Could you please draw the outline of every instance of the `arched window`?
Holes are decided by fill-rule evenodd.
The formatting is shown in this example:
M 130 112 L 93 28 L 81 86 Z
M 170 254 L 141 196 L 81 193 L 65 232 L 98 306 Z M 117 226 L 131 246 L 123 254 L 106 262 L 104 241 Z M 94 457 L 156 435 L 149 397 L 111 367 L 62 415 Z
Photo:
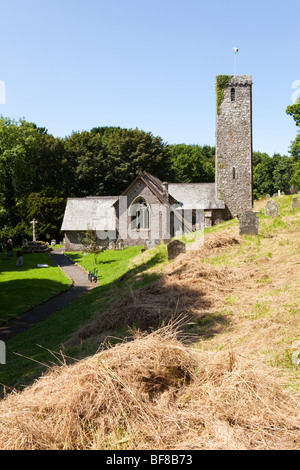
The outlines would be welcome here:
M 235 88 L 231 88 L 231 101 L 234 102 L 235 100 Z
M 148 205 L 146 201 L 146 200 L 141 197 L 139 197 L 132 203 L 130 207 L 131 227 L 132 230 L 143 230 L 149 229 L 150 225 L 150 214 Z

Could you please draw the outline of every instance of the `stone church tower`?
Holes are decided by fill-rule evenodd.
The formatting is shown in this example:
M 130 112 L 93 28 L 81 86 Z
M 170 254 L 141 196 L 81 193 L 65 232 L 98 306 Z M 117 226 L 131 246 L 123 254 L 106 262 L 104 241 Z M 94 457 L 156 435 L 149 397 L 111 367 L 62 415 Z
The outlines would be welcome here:
M 252 76 L 248 75 L 240 76 L 233 76 L 221 75 L 216 77 L 217 112 L 216 121 L 216 187 L 217 197 L 225 203 L 226 207 L 226 217 L 230 218 L 248 210 L 251 210 L 253 205 L 252 162 Z

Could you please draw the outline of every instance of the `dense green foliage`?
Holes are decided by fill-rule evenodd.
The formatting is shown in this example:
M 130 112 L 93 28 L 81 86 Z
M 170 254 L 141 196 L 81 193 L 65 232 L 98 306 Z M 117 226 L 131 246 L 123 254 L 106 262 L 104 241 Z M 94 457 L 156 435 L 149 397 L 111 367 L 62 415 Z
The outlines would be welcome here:
M 266 194 L 270 194 L 271 196 L 279 190 L 288 193 L 290 189 L 291 183 L 290 183 L 293 172 L 293 160 L 289 157 L 276 154 L 272 157 L 265 153 L 255 152 L 253 154 L 253 186 L 254 200 L 262 197 Z
M 61 239 L 60 229 L 67 198 L 76 197 L 117 195 L 121 194 L 141 171 L 147 171 L 164 181 L 184 183 L 195 182 L 213 182 L 215 177 L 215 148 L 207 145 L 202 146 L 182 144 L 170 145 L 164 142 L 161 138 L 138 129 L 122 129 L 118 127 L 102 127 L 94 128 L 89 131 L 75 132 L 64 138 L 55 138 L 44 129 L 22 119 L 16 121 L 0 116 L 0 244 L 12 237 L 16 245 L 24 238 L 31 238 L 32 232 L 30 221 L 34 218 L 38 220 L 37 228 L 38 238 L 42 240 Z M 279 189 L 288 191 L 290 183 L 296 184 L 299 179 L 300 141 L 297 135 L 291 157 L 276 155 L 272 157 L 258 152 L 254 152 L 254 196 L 259 197 L 267 193 L 272 194 Z M 222 75 L 219 79 L 219 90 L 230 77 Z M 293 110 L 295 117 L 298 110 Z
M 300 99 L 298 98 L 294 104 L 287 107 L 286 112 L 288 115 L 292 116 L 297 126 L 300 127 Z
M 206 145 L 202 147 L 195 145 L 178 144 L 178 145 L 170 145 L 172 171 L 173 173 L 173 181 L 182 183 L 213 182 L 215 175 L 215 148 Z
M 151 172 L 160 178 L 171 179 L 170 150 L 161 138 L 137 129 L 124 129 L 109 127 L 95 128 L 90 131 L 75 132 L 70 136 L 63 139 L 55 138 L 44 129 L 22 119 L 17 122 L 0 116 L 0 242 L 4 242 L 10 237 L 19 244 L 23 238 L 30 237 L 32 232 L 30 221 L 34 216 L 38 221 L 37 230 L 39 239 L 48 241 L 52 238 L 60 238 L 60 230 L 67 197 L 76 197 L 117 195 L 123 192 L 141 170 Z
M 292 143 L 290 149 L 290 153 L 294 161 L 293 172 L 291 180 L 291 184 L 300 189 L 300 130 L 298 132 L 295 139 Z M 292 116 L 295 122 L 297 127 L 300 127 L 300 98 L 294 104 L 287 107 L 286 112 L 288 115 Z

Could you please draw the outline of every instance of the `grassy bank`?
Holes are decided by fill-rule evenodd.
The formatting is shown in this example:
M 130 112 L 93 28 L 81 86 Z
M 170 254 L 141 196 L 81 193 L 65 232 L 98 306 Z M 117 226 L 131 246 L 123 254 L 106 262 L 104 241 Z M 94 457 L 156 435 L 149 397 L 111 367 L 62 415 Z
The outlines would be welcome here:
M 135 255 L 141 252 L 141 247 L 135 247 L 119 251 L 103 253 L 108 263 L 102 263 L 103 256 L 98 258 L 100 273 L 99 286 L 82 298 L 77 300 L 68 307 L 63 309 L 38 325 L 8 341 L 6 345 L 7 353 L 7 364 L 0 367 L 0 383 L 8 389 L 15 387 L 21 388 L 29 384 L 41 374 L 47 371 L 48 367 L 54 363 L 59 363 L 61 359 L 60 353 L 62 351 L 72 358 L 81 358 L 93 353 L 99 347 L 99 343 L 92 341 L 88 341 L 81 345 L 76 345 L 67 347 L 63 346 L 75 332 L 100 313 L 104 314 L 112 303 L 126 295 L 129 281 L 133 283 L 136 275 L 141 275 L 150 265 L 143 255 L 137 256 L 135 263 Z M 82 267 L 89 270 L 94 267 L 93 257 L 85 256 L 81 253 L 68 253 L 76 262 L 80 261 Z M 144 279 L 140 279 L 136 289 L 156 279 L 156 275 L 147 274 Z M 127 328 L 120 328 L 119 332 L 114 332 L 113 336 L 121 339 L 112 338 L 110 342 L 120 341 L 127 333 Z M 123 274 L 127 274 L 125 280 L 115 283 Z M 152 263 L 156 265 L 158 261 L 154 252 L 150 258 L 156 258 Z M 103 338 L 112 333 L 113 332 L 103 332 Z
M 0 253 L 0 324 L 5 321 L 10 319 L 17 315 L 26 311 L 57 293 L 66 289 L 71 283 L 70 279 L 56 266 L 48 255 L 44 253 L 28 254 L 24 255 L 24 263 L 22 267 L 16 267 L 16 251 L 12 259 L 8 259 L 6 253 Z M 49 266 L 48 268 L 37 268 L 38 264 L 45 264 Z
M 98 270 L 98 282 L 102 285 L 107 285 L 122 275 L 127 271 L 130 260 L 140 254 L 142 247 L 138 246 L 134 247 L 128 247 L 121 250 L 116 250 L 112 251 L 107 249 L 103 252 L 98 254 L 96 264 L 93 255 L 89 253 L 77 252 L 66 252 L 65 254 L 69 256 L 73 261 L 89 271 Z
M 61 368 L 55 369 L 25 392 L 3 402 L 0 408 L 0 442 L 14 448 L 16 442 L 42 449 L 50 442 L 53 448 L 124 449 L 300 449 L 299 383 L 300 369 L 293 359 L 295 341 L 299 339 L 300 291 L 300 208 L 291 211 L 291 196 L 276 198 L 280 212 L 276 218 L 266 217 L 263 210 L 265 202 L 259 208 L 259 236 L 240 236 L 237 219 L 206 230 L 202 247 L 192 245 L 196 233 L 184 238 L 189 250 L 171 262 L 167 260 L 166 247 L 162 245 L 130 259 L 121 282 L 112 281 L 99 287 L 82 299 L 8 344 L 9 356 L 20 351 L 40 362 L 63 361 Z M 3 377 L 2 382 L 20 384 L 20 376 L 29 383 L 47 367 L 19 357 L 23 363 L 14 363 L 14 373 Z M 26 414 L 26 423 L 20 432 L 18 418 Z M 171 321 L 173 326 L 155 334 L 156 329 Z M 176 322 L 181 322 L 180 328 L 173 328 Z M 70 355 L 75 365 L 68 365 Z M 64 359 L 58 354 L 61 349 Z M 142 335 L 142 331 L 153 334 Z

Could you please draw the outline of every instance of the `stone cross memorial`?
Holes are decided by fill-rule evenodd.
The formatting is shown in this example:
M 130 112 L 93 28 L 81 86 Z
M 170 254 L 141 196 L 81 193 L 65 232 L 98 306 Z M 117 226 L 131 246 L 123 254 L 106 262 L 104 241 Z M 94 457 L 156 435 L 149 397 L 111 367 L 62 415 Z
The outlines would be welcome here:
M 258 235 L 258 230 L 259 222 L 258 215 L 254 212 L 250 211 L 246 211 L 246 212 L 240 215 L 239 218 L 239 231 L 240 235 Z
M 36 226 L 37 222 L 34 218 L 31 222 L 31 223 L 33 227 L 33 241 L 36 241 Z
M 272 199 L 270 199 L 267 203 L 265 207 L 265 214 L 266 216 L 270 216 L 274 218 L 278 213 L 278 206 L 274 200 Z

